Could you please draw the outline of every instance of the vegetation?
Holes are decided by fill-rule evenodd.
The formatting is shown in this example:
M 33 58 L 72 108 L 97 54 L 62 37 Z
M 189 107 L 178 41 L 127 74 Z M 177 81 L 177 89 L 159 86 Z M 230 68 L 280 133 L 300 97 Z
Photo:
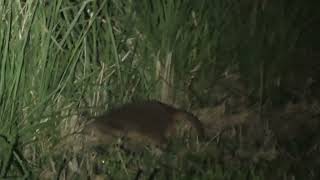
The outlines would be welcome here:
M 138 1 L 108 0 L 42 0 L 22 0 L 10 1 L 0 0 L 0 178 L 22 178 L 29 179 L 60 178 L 79 179 L 93 174 L 97 165 L 105 178 L 122 179 L 146 178 L 169 179 L 310 179 L 319 177 L 318 169 L 320 162 L 316 156 L 319 152 L 319 119 L 320 109 L 319 58 L 318 47 L 314 46 L 320 41 L 318 36 L 320 20 L 317 14 L 318 1 L 291 1 L 283 0 L 278 1 L 188 0 L 142 0 Z M 184 139 L 174 139 L 167 152 L 158 157 L 144 149 L 140 155 L 124 152 L 118 148 L 108 148 L 93 158 L 90 151 L 74 150 L 79 147 L 71 143 L 82 139 L 77 133 L 84 120 L 80 116 L 84 111 L 93 114 L 102 112 L 112 106 L 134 100 L 157 98 L 169 103 L 177 102 L 187 108 L 197 109 L 221 105 L 222 102 L 230 105 L 231 114 L 240 109 L 251 110 L 257 113 L 258 123 L 266 134 L 270 131 L 275 133 L 273 141 L 281 144 L 276 147 L 280 155 L 269 161 L 237 158 L 234 154 L 243 144 L 233 138 L 212 135 L 213 141 L 193 142 L 186 149 Z M 283 126 L 277 123 L 272 127 L 274 116 L 268 116 L 287 107 L 289 103 L 303 104 L 305 111 L 290 110 L 281 124 L 292 123 L 294 127 L 306 127 L 302 138 L 294 136 L 294 140 L 282 138 L 290 132 L 283 134 Z M 231 100 L 245 98 L 240 104 L 231 104 Z M 297 117 L 300 121 L 288 121 Z M 222 87 L 223 92 L 216 90 Z

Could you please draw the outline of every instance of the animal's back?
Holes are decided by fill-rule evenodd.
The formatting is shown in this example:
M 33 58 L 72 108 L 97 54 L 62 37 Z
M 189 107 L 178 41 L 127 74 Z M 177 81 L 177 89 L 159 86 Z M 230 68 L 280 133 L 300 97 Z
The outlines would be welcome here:
M 191 121 L 192 125 L 198 130 L 200 136 L 204 135 L 203 134 L 203 128 L 201 122 L 195 117 L 191 114 L 168 105 L 157 101 L 146 101 L 142 102 L 126 104 L 122 106 L 115 108 L 107 113 L 100 116 L 96 117 L 92 125 L 96 127 L 100 131 L 104 134 L 114 134 L 116 137 L 120 134 L 134 138 L 141 135 L 150 138 L 158 144 L 165 144 L 170 133 L 175 130 L 176 121 L 184 119 Z

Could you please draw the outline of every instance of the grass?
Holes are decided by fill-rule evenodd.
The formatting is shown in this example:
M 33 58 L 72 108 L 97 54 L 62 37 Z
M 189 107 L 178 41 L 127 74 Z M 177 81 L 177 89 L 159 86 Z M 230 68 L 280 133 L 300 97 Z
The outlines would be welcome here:
M 221 153 L 216 145 L 212 144 L 208 148 L 204 148 L 203 144 L 196 144 L 192 143 L 186 146 L 187 143 L 180 139 L 174 139 L 166 151 L 159 155 L 155 155 L 153 150 L 143 146 L 139 146 L 137 151 L 125 151 L 117 146 L 102 146 L 98 151 L 95 147 L 95 151 L 89 150 L 82 151 L 75 155 L 66 155 L 67 160 L 55 157 L 54 162 L 55 165 L 63 164 L 63 169 L 60 173 L 56 173 L 55 176 L 61 177 L 67 177 L 67 179 L 85 179 L 88 177 L 102 177 L 106 179 L 153 179 L 154 176 L 157 179 L 236 179 L 263 179 L 261 169 L 256 168 L 248 163 L 241 163 L 235 161 L 226 161 L 227 165 L 219 164 L 223 158 Z M 94 156 L 91 152 L 95 152 Z
M 59 145 L 67 135 L 76 131 L 79 124 L 79 114 L 86 110 L 93 114 L 103 111 L 114 105 L 138 99 L 154 98 L 169 102 L 176 101 L 201 107 L 218 102 L 211 92 L 215 83 L 223 73 L 238 69 L 250 84 L 250 88 L 254 90 L 252 96 L 262 102 L 275 91 L 273 77 L 285 77 L 290 71 L 290 54 L 299 39 L 302 28 L 292 28 L 301 15 L 305 15 L 307 11 L 299 6 L 291 5 L 294 9 L 291 16 L 287 16 L 290 12 L 285 8 L 289 5 L 283 0 L 278 7 L 271 3 L 262 4 L 245 1 L 241 3 L 229 0 L 221 0 L 213 1 L 205 0 L 197 2 L 177 0 L 150 1 L 88 0 L 84 1 L 62 0 L 42 1 L 38 0 L 18 1 L 8 1 L 0 0 L 0 168 L 0 177 L 35 178 L 46 168 L 58 174 L 65 170 L 67 162 L 80 161 L 84 164 L 91 161 L 84 159 L 80 160 L 72 150 L 57 151 L 52 148 Z M 143 158 L 124 154 L 120 151 L 108 152 L 106 157 L 100 156 L 98 160 L 105 159 L 102 171 L 117 179 L 133 179 L 140 171 L 127 169 L 127 166 L 144 165 L 142 176 L 146 178 L 154 175 L 164 180 L 168 176 L 173 179 L 263 179 L 263 170 L 251 164 L 232 166 L 226 166 L 218 160 L 219 150 L 210 150 L 222 148 L 213 145 L 198 152 L 189 151 L 180 159 L 174 155 L 184 147 L 179 143 L 158 159 L 146 152 Z M 206 150 L 213 154 L 204 156 Z M 169 163 L 163 167 L 160 162 Z

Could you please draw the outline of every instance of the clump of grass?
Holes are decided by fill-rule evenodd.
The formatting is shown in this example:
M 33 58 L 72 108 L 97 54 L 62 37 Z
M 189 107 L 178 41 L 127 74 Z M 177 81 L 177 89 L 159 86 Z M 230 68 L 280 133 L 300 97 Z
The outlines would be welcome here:
M 98 176 L 110 179 L 146 179 L 150 178 L 163 179 L 205 179 L 209 178 L 228 179 L 232 179 L 236 178 L 243 179 L 263 179 L 260 170 L 253 167 L 248 163 L 238 164 L 230 162 L 229 165 L 224 165 L 221 160 L 223 155 L 219 153 L 216 144 L 212 144 L 204 148 L 203 144 L 194 144 L 188 148 L 183 144 L 179 144 L 180 140 L 176 139 L 170 144 L 168 148 L 159 155 L 154 153 L 151 148 L 141 145 L 139 151 L 125 151 L 118 146 L 108 145 L 99 148 L 104 151 L 89 150 L 81 152 L 77 154 L 70 154 L 65 157 L 72 157 L 68 159 L 54 158 L 55 169 L 59 169 L 59 166 L 63 167 L 61 171 L 57 171 L 52 175 L 55 177 L 65 177 L 78 179 L 90 177 L 92 178 Z M 92 156 L 92 152 L 94 152 L 95 156 Z

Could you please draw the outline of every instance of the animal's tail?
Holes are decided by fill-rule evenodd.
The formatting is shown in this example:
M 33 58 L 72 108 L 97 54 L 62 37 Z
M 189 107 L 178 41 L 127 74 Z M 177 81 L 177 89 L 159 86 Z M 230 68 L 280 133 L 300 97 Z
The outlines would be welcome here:
M 199 138 L 203 138 L 202 139 L 205 137 L 205 133 L 203 125 L 197 117 L 190 113 L 185 111 L 179 111 L 175 113 L 174 114 L 174 119 L 181 120 L 186 120 L 190 122 L 191 124 L 197 131 Z

